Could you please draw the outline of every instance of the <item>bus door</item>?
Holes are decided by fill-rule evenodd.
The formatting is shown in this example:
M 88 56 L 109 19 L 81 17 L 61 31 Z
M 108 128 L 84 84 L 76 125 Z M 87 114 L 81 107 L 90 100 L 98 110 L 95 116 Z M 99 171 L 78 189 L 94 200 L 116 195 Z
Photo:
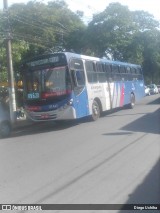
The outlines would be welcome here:
M 113 89 L 113 84 L 112 75 L 111 64 L 107 63 L 105 63 L 104 66 L 104 70 L 106 74 L 107 82 L 106 91 L 106 95 L 104 95 L 108 98 L 106 98 L 107 104 L 106 102 L 107 110 L 108 110 L 112 109 L 112 105 L 113 91 L 112 93 Z
M 97 84 L 97 91 L 95 91 L 98 96 L 99 97 L 101 98 L 101 102 L 103 107 L 103 110 L 110 110 L 111 108 L 111 99 L 110 86 L 108 80 L 108 76 L 107 71 L 108 73 L 107 66 L 107 65 L 101 62 L 96 62 L 97 74 L 99 84 L 100 83 L 99 87 Z M 98 91 L 99 89 L 99 93 Z
M 74 86 L 74 98 L 73 96 L 74 105 L 76 113 L 76 118 L 80 118 L 89 115 L 88 98 L 87 92 L 85 84 L 85 78 L 83 66 L 83 61 L 80 59 L 72 59 L 71 64 L 71 73 Z

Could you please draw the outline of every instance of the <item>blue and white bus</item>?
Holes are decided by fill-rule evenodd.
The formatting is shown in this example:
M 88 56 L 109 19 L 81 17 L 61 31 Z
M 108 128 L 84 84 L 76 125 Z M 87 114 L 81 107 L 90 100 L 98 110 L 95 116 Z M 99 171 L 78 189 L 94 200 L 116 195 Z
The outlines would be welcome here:
M 83 117 L 90 116 L 93 120 L 97 120 L 100 116 L 102 112 L 126 105 L 133 109 L 136 101 L 140 100 L 144 95 L 144 84 L 141 66 L 138 65 L 103 59 L 67 52 L 62 52 L 60 53 L 55 53 L 42 55 L 23 64 L 24 99 L 24 104 L 26 113 L 29 118 L 34 121 L 59 120 L 79 119 Z

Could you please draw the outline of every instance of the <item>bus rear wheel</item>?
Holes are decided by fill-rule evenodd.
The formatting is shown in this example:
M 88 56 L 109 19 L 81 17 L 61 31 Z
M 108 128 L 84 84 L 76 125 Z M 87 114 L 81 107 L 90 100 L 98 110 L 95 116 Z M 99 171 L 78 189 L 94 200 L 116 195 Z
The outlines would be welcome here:
M 96 103 L 98 102 L 94 100 L 92 104 L 92 113 L 91 117 L 93 121 L 97 121 L 95 120 L 99 119 L 100 115 L 100 108 L 98 103 Z
M 130 101 L 130 103 L 129 108 L 132 109 L 134 108 L 135 104 L 135 98 L 134 94 L 131 94 Z

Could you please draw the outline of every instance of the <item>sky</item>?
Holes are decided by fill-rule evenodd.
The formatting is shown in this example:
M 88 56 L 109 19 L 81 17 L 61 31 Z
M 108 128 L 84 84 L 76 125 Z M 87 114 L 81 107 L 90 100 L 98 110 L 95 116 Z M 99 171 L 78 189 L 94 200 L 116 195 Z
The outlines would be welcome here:
M 154 16 L 158 21 L 160 21 L 159 2 L 159 0 L 65 0 L 72 11 L 76 11 L 79 10 L 84 12 L 84 17 L 86 22 L 88 22 L 92 20 L 92 15 L 96 13 L 102 12 L 110 3 L 117 2 L 121 3 L 123 5 L 128 6 L 129 10 L 133 11 L 136 10 L 143 10 L 148 12 Z M 9 6 L 15 3 L 26 3 L 30 0 L 8 0 L 8 6 Z M 0 0 L 0 9 L 3 9 L 3 0 Z M 46 3 L 52 0 L 36 0 L 39 1 Z

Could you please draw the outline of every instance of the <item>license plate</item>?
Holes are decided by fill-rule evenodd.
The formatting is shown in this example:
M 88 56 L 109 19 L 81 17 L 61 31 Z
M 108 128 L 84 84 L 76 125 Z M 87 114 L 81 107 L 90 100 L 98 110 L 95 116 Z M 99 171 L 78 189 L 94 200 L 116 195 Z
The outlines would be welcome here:
M 41 117 L 43 119 L 48 119 L 50 117 L 49 114 L 42 114 Z

